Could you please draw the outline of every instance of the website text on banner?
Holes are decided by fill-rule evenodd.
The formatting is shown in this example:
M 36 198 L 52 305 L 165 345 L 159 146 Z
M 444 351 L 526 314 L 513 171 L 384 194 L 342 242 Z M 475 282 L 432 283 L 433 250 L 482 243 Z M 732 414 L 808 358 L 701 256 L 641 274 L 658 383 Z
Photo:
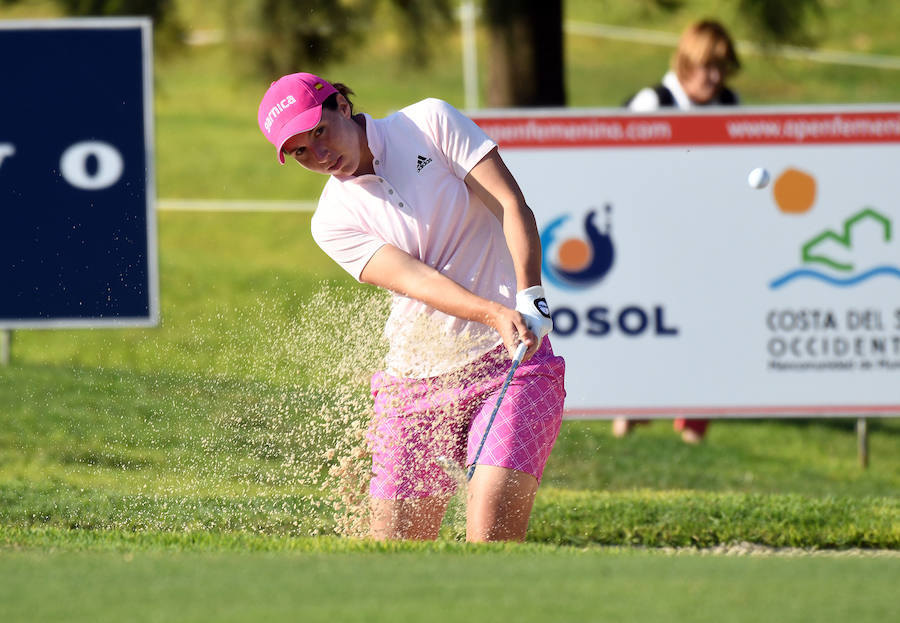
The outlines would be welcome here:
M 555 346 L 569 360 L 567 411 L 570 417 L 667 417 L 686 415 L 729 417 L 900 415 L 900 238 L 894 233 L 900 219 L 894 163 L 900 159 L 900 108 L 740 109 L 739 114 L 718 112 L 635 116 L 617 112 L 483 114 L 475 120 L 496 140 L 537 216 L 544 249 L 543 276 L 554 311 Z M 760 166 L 771 175 L 771 183 L 757 190 L 747 183 L 748 173 Z

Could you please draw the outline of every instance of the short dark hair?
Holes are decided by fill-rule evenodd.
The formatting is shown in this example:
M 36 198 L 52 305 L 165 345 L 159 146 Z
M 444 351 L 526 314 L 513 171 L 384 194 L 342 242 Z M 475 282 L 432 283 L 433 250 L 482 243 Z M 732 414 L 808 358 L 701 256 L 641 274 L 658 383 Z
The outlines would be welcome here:
M 349 96 L 355 94 L 353 90 L 343 83 L 333 82 L 332 86 L 339 92 L 331 94 L 323 103 L 323 107 L 324 107 L 330 110 L 337 110 L 337 95 L 340 94 L 346 99 L 350 107 L 351 114 L 353 114 L 353 104 Z

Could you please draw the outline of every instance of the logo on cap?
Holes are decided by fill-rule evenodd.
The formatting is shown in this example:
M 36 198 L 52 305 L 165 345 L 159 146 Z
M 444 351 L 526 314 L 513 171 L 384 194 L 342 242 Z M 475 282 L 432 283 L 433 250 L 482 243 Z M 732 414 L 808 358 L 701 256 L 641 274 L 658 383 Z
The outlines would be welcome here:
M 277 116 L 292 104 L 296 103 L 296 99 L 292 95 L 288 95 L 285 99 L 283 99 L 270 109 L 265 121 L 265 128 L 267 133 L 271 132 L 272 125 Z M 315 88 L 322 88 L 322 84 L 317 84 Z

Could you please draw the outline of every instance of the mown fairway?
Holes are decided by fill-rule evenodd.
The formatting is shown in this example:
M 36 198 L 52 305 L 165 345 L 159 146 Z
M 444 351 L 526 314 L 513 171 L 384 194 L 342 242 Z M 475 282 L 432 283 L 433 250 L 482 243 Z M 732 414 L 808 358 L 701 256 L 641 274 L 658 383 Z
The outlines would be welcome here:
M 343 621 L 596 621 L 619 620 L 720 622 L 757 621 L 801 622 L 814 621 L 894 621 L 900 612 L 895 597 L 899 559 L 815 557 L 763 557 L 743 558 L 626 551 L 582 551 L 521 546 L 516 548 L 428 548 L 402 552 L 380 550 L 302 554 L 190 553 L 145 552 L 131 553 L 6 553 L 0 561 L 0 614 L 8 621 L 241 621 L 262 620 Z
M 612 439 L 608 423 L 566 421 L 545 475 L 525 545 L 470 547 L 460 542 L 464 527 L 457 503 L 437 544 L 376 544 L 328 535 L 348 527 L 333 518 L 327 471 L 354 450 L 343 431 L 365 419 L 368 373 L 378 364 L 384 297 L 352 282 L 311 243 L 308 213 L 159 213 L 162 324 L 148 330 L 16 331 L 11 364 L 0 372 L 0 621 L 207 620 L 493 620 L 812 621 L 891 621 L 899 617 L 896 589 L 900 574 L 900 420 L 870 420 L 871 467 L 858 468 L 853 420 L 715 421 L 703 446 L 685 446 L 664 421 L 641 429 L 625 440 Z M 223 46 L 186 49 L 156 62 L 157 168 L 160 197 L 215 199 L 313 199 L 323 183 L 294 166 L 278 167 L 255 125 L 255 104 L 268 79 L 253 74 Z M 895 101 L 900 97 L 896 72 L 749 56 L 735 84 L 748 104 Z M 385 38 L 345 62 L 316 70 L 354 86 L 361 109 L 379 115 L 427 95 L 463 105 L 456 35 L 430 68 L 417 71 L 396 59 L 396 40 Z M 566 40 L 570 103 L 574 106 L 613 106 L 663 73 L 669 49 L 571 36 Z M 825 48 L 899 55 L 894 2 L 829 3 L 826 22 L 815 22 Z M 734 24 L 738 38 L 750 38 L 726 2 L 701 1 L 671 15 L 642 3 L 584 2 L 567 2 L 566 19 L 610 23 L 677 32 L 695 15 L 718 15 Z M 182 13 L 196 27 L 221 28 L 225 2 L 181 3 Z M 763 555 L 775 548 L 803 548 L 792 555 Z M 54 10 L 49 2 L 28 2 L 43 13 Z M 29 17 L 22 5 L 7 10 Z

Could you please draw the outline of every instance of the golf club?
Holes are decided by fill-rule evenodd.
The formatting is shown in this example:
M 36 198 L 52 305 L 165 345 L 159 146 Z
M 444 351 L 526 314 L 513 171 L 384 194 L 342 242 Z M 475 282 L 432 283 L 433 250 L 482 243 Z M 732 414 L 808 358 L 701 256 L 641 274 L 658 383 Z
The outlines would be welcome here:
M 484 445 L 497 413 L 510 383 L 518 366 L 521 362 L 527 350 L 527 346 L 520 342 L 514 355 L 510 369 L 499 392 L 498 397 L 479 444 L 472 463 L 467 472 L 463 472 L 462 468 L 450 458 L 442 455 L 436 458 L 436 462 L 448 475 L 461 484 L 466 483 L 471 480 Z

